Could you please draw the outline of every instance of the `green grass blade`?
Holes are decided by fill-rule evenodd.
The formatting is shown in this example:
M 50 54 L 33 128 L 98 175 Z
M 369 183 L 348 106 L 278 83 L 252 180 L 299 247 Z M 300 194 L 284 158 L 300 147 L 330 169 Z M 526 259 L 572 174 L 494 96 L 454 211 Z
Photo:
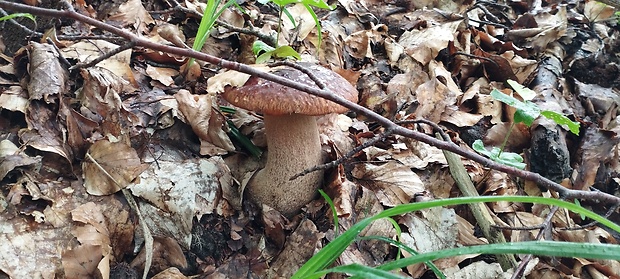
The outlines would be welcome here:
M 29 19 L 36 23 L 36 19 L 35 18 L 32 14 L 28 13 L 14 13 L 1 17 L 0 16 L 0 21 L 3 21 L 16 18 L 19 17 L 24 17 Z
M 319 191 L 320 194 L 326 201 L 328 203 L 333 215 L 334 223 L 334 231 L 335 236 L 338 236 L 339 232 L 339 222 L 338 215 L 336 211 L 335 206 L 332 199 L 322 190 L 320 188 Z
M 456 248 L 437 251 L 421 254 L 399 260 L 393 261 L 376 268 L 387 271 L 402 268 L 410 265 L 443 258 L 469 254 L 528 254 L 544 256 L 571 257 L 590 259 L 605 259 L 620 260 L 620 245 L 610 244 L 588 243 L 560 242 L 556 241 L 530 241 L 526 242 L 490 244 Z
M 339 266 L 334 268 L 328 269 L 311 275 L 303 278 L 319 278 L 323 275 L 330 273 L 345 273 L 351 275 L 357 276 L 359 278 L 387 279 L 401 279 L 408 278 L 391 273 L 386 271 L 373 268 L 365 266 L 358 264 L 351 264 L 349 265 Z
M 569 202 L 550 198 L 521 196 L 489 196 L 487 197 L 465 197 L 437 200 L 401 205 L 386 210 L 372 217 L 361 220 L 340 236 L 328 244 L 303 265 L 292 278 L 303 278 L 327 267 L 333 263 L 340 255 L 357 237 L 364 228 L 374 221 L 379 219 L 403 214 L 433 207 L 455 205 L 479 202 L 489 202 L 506 201 L 543 204 L 565 208 L 578 214 L 582 214 L 620 233 L 620 226 L 593 212 Z
M 367 236 L 361 238 L 362 240 L 369 239 L 375 239 L 387 242 L 399 248 L 400 249 L 407 251 L 409 254 L 413 255 L 417 255 L 421 254 L 410 247 L 399 241 L 394 240 L 383 236 Z M 436 277 L 440 278 L 441 279 L 446 279 L 446 277 L 432 261 L 425 261 L 424 264 L 431 270 L 432 270 Z M 359 278 L 357 277 L 353 277 L 350 279 Z M 386 270 L 388 269 L 383 269 Z
M 228 120 L 227 121 L 227 122 L 229 129 L 228 133 L 230 137 L 234 139 L 246 150 L 253 156 L 258 159 L 262 156 L 262 151 L 256 146 L 243 134 L 237 128 L 232 121 Z
M 287 17 L 293 25 L 293 28 L 297 28 L 297 26 L 294 18 L 290 12 L 284 6 L 280 6 L 280 8 L 282 11 Z
M 223 12 L 226 9 L 232 5 L 235 4 L 235 0 L 229 0 L 221 9 L 217 10 L 217 8 L 220 4 L 222 0 L 207 0 L 207 6 L 203 14 L 197 33 L 196 37 L 192 46 L 192 49 L 196 51 L 200 51 L 204 45 L 209 36 L 212 29 L 216 21 Z M 188 65 L 192 64 L 194 60 L 193 58 L 189 58 Z
M 311 15 L 315 23 L 315 25 L 317 29 L 318 38 L 317 53 L 317 55 L 320 50 L 320 48 L 322 41 L 322 34 L 321 25 L 319 20 L 316 14 L 313 10 L 309 4 L 305 3 L 304 2 L 304 6 Z

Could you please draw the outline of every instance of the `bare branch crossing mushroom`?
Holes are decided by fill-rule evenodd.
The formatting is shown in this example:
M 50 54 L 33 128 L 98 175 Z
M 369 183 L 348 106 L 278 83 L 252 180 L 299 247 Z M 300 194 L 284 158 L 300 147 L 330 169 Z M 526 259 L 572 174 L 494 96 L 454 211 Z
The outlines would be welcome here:
M 322 181 L 323 171 L 316 171 L 289 181 L 290 177 L 316 165 L 322 164 L 321 146 L 315 116 L 333 113 L 345 113 L 348 109 L 328 100 L 260 78 L 250 77 L 242 87 L 227 87 L 221 96 L 235 106 L 258 112 L 263 114 L 268 147 L 268 156 L 265 168 L 256 172 L 246 187 L 247 197 L 256 202 L 267 204 L 289 217 L 295 214 L 306 204 L 314 198 Z M 358 92 L 349 82 L 339 75 L 318 65 L 307 63 L 299 63 L 325 84 L 327 89 L 353 102 L 357 102 Z M 317 86 L 308 76 L 300 71 L 289 67 L 279 67 L 271 70 L 272 73 L 300 83 Z

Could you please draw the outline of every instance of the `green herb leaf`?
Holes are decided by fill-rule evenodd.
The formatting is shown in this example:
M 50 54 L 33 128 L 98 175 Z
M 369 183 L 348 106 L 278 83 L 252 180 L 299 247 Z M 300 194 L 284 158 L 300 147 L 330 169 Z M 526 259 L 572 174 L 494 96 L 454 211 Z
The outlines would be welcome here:
M 292 47 L 288 46 L 282 46 L 274 48 L 261 41 L 256 40 L 254 43 L 252 48 L 255 55 L 257 55 L 262 52 L 264 52 L 257 57 L 256 62 L 258 64 L 264 63 L 273 57 L 282 58 L 286 58 L 290 57 L 295 59 L 300 60 L 301 58 L 300 54 L 293 49 Z
M 479 153 L 484 155 L 488 157 L 492 160 L 502 164 L 510 166 L 521 169 L 524 169 L 526 165 L 523 161 L 523 158 L 519 154 L 510 152 L 502 152 L 498 147 L 493 147 L 489 152 L 486 148 L 481 140 L 477 140 L 472 144 L 472 148 Z
M 528 88 L 513 80 L 508 79 L 507 82 L 524 100 L 528 100 L 529 101 L 533 99 L 536 95 L 536 92 Z
M 275 50 L 275 48 L 260 40 L 257 40 L 253 43 L 252 50 L 255 56 L 259 55 L 262 52 L 270 52 L 274 50 Z
M 522 122 L 528 126 L 530 126 L 533 122 L 540 114 L 540 109 L 533 103 L 529 101 L 523 102 L 513 97 L 507 95 L 496 89 L 493 89 L 490 94 L 493 98 L 502 102 L 517 109 L 514 116 L 516 123 Z
M 559 125 L 566 129 L 565 125 L 567 126 L 569 131 L 576 135 L 580 135 L 579 134 L 580 123 L 572 121 L 567 117 L 566 116 L 553 111 L 549 111 L 545 110 L 546 111 L 541 111 L 541 115 L 553 121 Z

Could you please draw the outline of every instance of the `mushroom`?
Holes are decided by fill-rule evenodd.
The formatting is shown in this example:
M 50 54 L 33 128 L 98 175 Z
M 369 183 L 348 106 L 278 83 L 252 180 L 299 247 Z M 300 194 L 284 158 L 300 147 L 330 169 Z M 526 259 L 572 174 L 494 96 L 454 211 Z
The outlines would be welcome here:
M 223 98 L 235 106 L 258 112 L 263 114 L 268 148 L 267 161 L 265 167 L 254 174 L 246 186 L 247 197 L 256 202 L 265 204 L 279 211 L 285 216 L 290 217 L 295 214 L 306 204 L 314 198 L 323 179 L 323 171 L 316 171 L 299 177 L 291 181 L 290 178 L 304 170 L 323 163 L 320 140 L 315 116 L 333 113 L 345 113 L 348 109 L 331 101 L 288 87 L 256 77 L 250 77 L 243 86 L 226 88 L 222 94 Z M 307 63 L 299 63 L 325 84 L 327 89 L 353 102 L 357 102 L 358 92 L 349 82 L 339 75 L 318 65 Z M 317 86 L 305 73 L 290 67 L 279 67 L 271 70 L 272 73 L 300 83 Z

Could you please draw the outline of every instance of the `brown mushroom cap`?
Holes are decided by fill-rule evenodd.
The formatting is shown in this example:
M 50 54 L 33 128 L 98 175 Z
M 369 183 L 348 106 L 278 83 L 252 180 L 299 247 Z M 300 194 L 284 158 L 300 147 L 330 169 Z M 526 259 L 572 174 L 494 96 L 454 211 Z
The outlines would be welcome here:
M 222 94 L 223 98 L 235 106 L 265 114 L 272 115 L 287 115 L 292 114 L 315 115 L 322 115 L 330 113 L 345 113 L 348 109 L 331 101 L 292 88 L 259 78 L 251 76 L 243 86 L 232 88 L 228 86 Z M 310 63 L 298 63 L 309 70 L 326 85 L 326 89 L 353 102 L 357 102 L 358 98 L 358 91 L 345 79 L 336 73 L 321 66 Z M 281 76 L 306 85 L 317 87 L 315 83 L 304 73 L 296 69 L 284 66 L 275 68 L 270 72 L 276 75 Z

